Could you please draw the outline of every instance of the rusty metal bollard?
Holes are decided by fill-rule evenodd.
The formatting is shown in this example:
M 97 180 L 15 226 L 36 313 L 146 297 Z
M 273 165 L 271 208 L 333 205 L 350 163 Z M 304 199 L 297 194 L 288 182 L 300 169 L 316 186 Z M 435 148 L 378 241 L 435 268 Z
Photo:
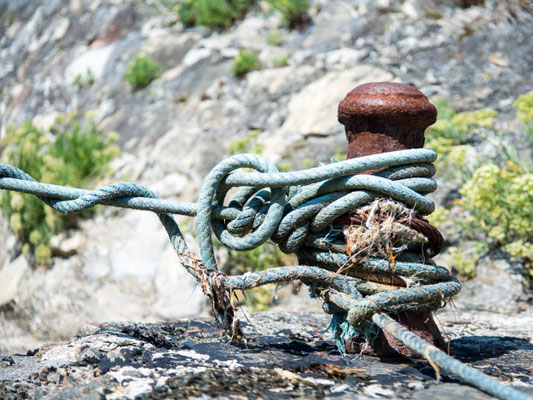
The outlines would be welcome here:
M 436 121 L 437 111 L 424 94 L 411 86 L 399 83 L 379 82 L 362 84 L 350 91 L 339 105 L 338 112 L 338 121 L 344 125 L 348 142 L 347 157 L 352 158 L 374 154 L 423 147 L 425 139 L 424 134 L 425 129 Z M 399 312 L 394 318 L 403 325 L 435 346 L 444 349 L 445 342 L 430 312 L 417 313 L 413 312 Z M 358 353 L 363 349 L 368 353 L 380 356 L 393 356 L 399 353 L 408 356 L 416 356 L 413 352 L 384 331 L 380 331 L 379 336 L 373 345 L 369 346 L 359 340 L 353 339 L 346 342 L 346 350 L 351 353 Z M 433 244 L 437 253 L 442 247 L 443 241 L 439 231 L 421 218 L 418 223 L 424 226 L 427 236 Z M 345 217 L 342 222 L 348 222 Z

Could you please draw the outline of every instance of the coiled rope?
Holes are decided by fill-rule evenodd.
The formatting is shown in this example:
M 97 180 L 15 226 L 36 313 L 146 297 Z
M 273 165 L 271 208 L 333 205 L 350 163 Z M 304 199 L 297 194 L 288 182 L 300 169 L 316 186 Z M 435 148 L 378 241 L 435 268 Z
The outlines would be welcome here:
M 231 291 L 247 289 L 270 283 L 293 281 L 297 279 L 310 286 L 312 293 L 322 299 L 324 310 L 333 315 L 332 323 L 338 347 L 343 351 L 343 339 L 349 336 L 362 336 L 366 338 L 376 325 L 391 334 L 408 347 L 425 357 L 430 363 L 455 374 L 490 394 L 503 399 L 528 399 L 526 395 L 487 376 L 452 358 L 404 328 L 386 314 L 401 311 L 433 311 L 443 306 L 444 302 L 460 291 L 461 285 L 445 268 L 413 261 L 398 261 L 375 258 L 354 261 L 346 252 L 346 241 L 336 221 L 343 216 L 379 198 L 389 198 L 404 204 L 421 216 L 431 214 L 435 205 L 423 195 L 436 190 L 436 183 L 431 178 L 435 171 L 432 163 L 438 155 L 431 149 L 413 149 L 367 156 L 294 172 L 279 172 L 271 162 L 257 155 L 241 154 L 230 157 L 217 164 L 205 178 L 197 203 L 162 200 L 149 190 L 133 183 L 115 183 L 97 190 L 86 190 L 36 182 L 31 176 L 10 165 L 0 164 L 0 189 L 34 194 L 53 209 L 66 214 L 77 213 L 99 204 L 151 211 L 157 213 L 183 266 L 198 280 L 205 294 L 209 296 L 218 319 L 234 337 L 241 336 Z M 218 271 L 212 243 L 212 231 L 226 247 L 237 250 L 251 250 L 271 239 L 279 245 L 282 251 L 296 254 L 300 260 L 311 265 L 280 267 L 238 276 L 228 276 Z M 196 216 L 201 261 L 191 253 L 172 214 Z M 240 188 L 226 207 L 223 202 L 229 190 L 235 187 Z M 243 168 L 251 168 L 257 172 L 233 172 Z M 410 279 L 417 282 L 412 288 L 404 283 Z M 379 171 L 369 175 L 356 175 L 366 171 Z

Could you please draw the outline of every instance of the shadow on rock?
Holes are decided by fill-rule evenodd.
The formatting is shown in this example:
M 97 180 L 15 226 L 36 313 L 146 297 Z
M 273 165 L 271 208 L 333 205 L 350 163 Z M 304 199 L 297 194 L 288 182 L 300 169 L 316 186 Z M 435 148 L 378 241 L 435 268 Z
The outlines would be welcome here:
M 450 341 L 450 351 L 451 355 L 465 361 L 473 362 L 502 356 L 518 350 L 529 351 L 533 350 L 533 344 L 526 339 L 507 336 L 500 337 L 492 336 L 471 336 L 457 338 Z

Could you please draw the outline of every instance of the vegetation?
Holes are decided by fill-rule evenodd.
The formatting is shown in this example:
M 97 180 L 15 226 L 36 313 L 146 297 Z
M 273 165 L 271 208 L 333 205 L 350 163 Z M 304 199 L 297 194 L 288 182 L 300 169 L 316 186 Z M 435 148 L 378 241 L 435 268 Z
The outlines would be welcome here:
M 347 159 L 347 157 L 346 150 L 341 147 L 337 147 L 334 152 L 333 159 L 337 161 L 343 161 Z
M 263 151 L 263 145 L 258 142 L 258 138 L 261 133 L 261 130 L 255 130 L 250 132 L 249 132 L 245 138 L 239 139 L 230 144 L 229 150 L 229 154 L 232 155 L 242 153 L 246 153 L 261 154 Z
M 251 272 L 262 271 L 271 268 L 294 263 L 294 256 L 285 254 L 280 251 L 278 246 L 267 242 L 261 246 L 252 250 L 244 251 L 229 250 L 229 256 L 224 268 L 228 273 L 235 274 L 242 274 L 246 272 Z
M 527 158 L 521 161 L 516 152 L 506 145 L 503 134 L 494 130 L 493 126 L 497 112 L 487 109 L 464 113 L 457 113 L 445 102 L 438 102 L 439 120 L 431 129 L 427 146 L 436 149 L 439 153 L 437 164 L 438 171 L 444 178 L 458 184 L 460 197 L 447 209 L 439 207 L 430 218 L 431 222 L 444 228 L 450 221 L 451 212 L 450 207 L 458 211 L 461 218 L 453 223 L 462 228 L 460 234 L 463 245 L 449 249 L 448 254 L 455 269 L 461 274 L 467 276 L 475 276 L 475 264 L 488 251 L 498 249 L 506 251 L 511 257 L 521 260 L 526 267 L 528 275 L 533 276 L 533 224 L 533 166 Z M 518 120 L 524 132 L 532 136 L 533 114 L 533 91 L 518 98 L 514 104 Z M 470 143 L 480 139 L 490 140 L 500 153 L 490 159 L 476 160 L 475 153 Z
M 285 56 L 283 57 L 277 58 L 272 61 L 274 67 L 278 68 L 288 66 L 288 60 L 289 60 L 287 56 Z
M 256 0 L 162 0 L 160 5 L 167 9 L 177 13 L 179 19 L 186 27 L 199 26 L 204 26 L 212 28 L 227 28 L 246 14 L 248 10 L 255 6 L 259 2 Z M 293 27 L 303 23 L 307 18 L 307 12 L 309 8 L 309 0 L 266 0 L 272 10 L 279 11 L 285 20 Z M 270 44 L 279 45 L 279 31 L 272 37 L 274 44 L 269 40 Z
M 514 102 L 513 106 L 515 107 L 516 111 L 517 120 L 523 124 L 526 132 L 531 136 L 533 136 L 533 91 L 528 92 L 528 93 L 521 96 Z M 532 142 L 530 142 L 530 146 L 533 146 Z
M 464 250 L 456 246 L 453 246 L 448 249 L 448 258 L 453 268 L 463 276 L 471 278 L 476 276 L 476 266 L 479 259 L 487 250 L 487 244 L 482 241 L 470 241 L 468 247 Z
M 240 50 L 238 56 L 234 60 L 232 67 L 232 72 L 236 77 L 240 77 L 245 76 L 249 72 L 255 69 L 259 66 L 259 61 L 255 53 L 245 50 Z
M 270 33 L 267 39 L 267 43 L 270 45 L 275 46 L 279 46 L 281 43 L 281 31 L 277 29 Z
M 152 58 L 146 55 L 139 55 L 134 59 L 132 60 L 124 75 L 124 76 L 134 89 L 139 89 L 147 86 L 160 75 L 161 66 Z
M 476 167 L 476 159 L 472 156 L 473 148 L 469 145 L 473 140 L 486 137 L 486 130 L 491 128 L 495 121 L 495 117 L 497 114 L 494 110 L 484 109 L 471 112 L 456 113 L 450 106 L 448 102 L 442 100 L 435 102 L 438 109 L 438 120 L 428 131 L 428 140 L 425 146 L 434 149 L 439 153 L 439 158 L 436 164 L 440 174 L 444 178 L 449 181 L 460 185 L 471 177 Z
M 309 5 L 309 0 L 266 0 L 272 9 L 279 11 L 283 17 L 283 19 L 289 23 L 289 26 L 293 27 L 304 22 L 305 22 L 310 4 Z
M 250 7 L 254 5 L 255 0 L 183 0 L 178 3 L 176 8 L 180 21 L 186 26 L 200 26 L 227 28 L 231 26 L 235 20 L 242 17 Z
M 95 77 L 91 69 L 89 68 L 88 67 L 85 74 L 78 74 L 75 78 L 73 82 L 74 85 L 79 87 L 82 88 L 90 86 L 94 83 L 95 79 Z
M 533 187 L 533 174 L 525 171 L 517 165 L 509 162 L 504 168 L 493 164 L 480 166 L 475 172 L 471 180 L 467 181 L 460 190 L 462 197 L 457 203 L 461 208 L 469 212 L 465 223 L 472 232 L 480 234 L 488 239 L 494 244 L 501 246 L 510 254 L 517 257 L 522 257 L 533 263 L 533 244 L 531 240 L 533 236 Z
M 119 154 L 119 148 L 113 144 L 118 138 L 117 134 L 104 135 L 95 122 L 90 119 L 80 120 L 74 114 L 57 118 L 55 124 L 48 130 L 39 129 L 29 121 L 17 128 L 9 127 L 6 135 L 2 142 L 4 149 L 1 160 L 23 170 L 37 180 L 42 182 L 81 187 L 86 187 L 94 180 L 102 176 L 110 160 Z M 22 246 L 22 252 L 30 256 L 39 264 L 46 264 L 51 256 L 50 239 L 53 235 L 76 225 L 76 216 L 65 216 L 55 211 L 34 196 L 14 192 L 2 191 L 0 199 L 2 210 Z M 89 211 L 78 215 L 84 217 L 91 215 Z

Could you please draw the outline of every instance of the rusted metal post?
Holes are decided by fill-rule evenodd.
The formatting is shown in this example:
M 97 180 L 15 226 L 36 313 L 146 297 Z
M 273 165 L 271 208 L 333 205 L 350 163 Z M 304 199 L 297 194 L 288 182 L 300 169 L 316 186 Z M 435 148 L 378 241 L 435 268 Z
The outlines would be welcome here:
M 348 142 L 347 157 L 352 158 L 368 155 L 406 149 L 423 147 L 425 139 L 424 134 L 425 129 L 436 121 L 437 111 L 424 94 L 413 87 L 405 84 L 384 82 L 362 84 L 349 92 L 338 108 L 338 121 L 344 125 Z M 408 329 L 440 348 L 445 348 L 445 342 L 430 313 L 400 312 L 394 318 Z M 386 333 L 380 332 L 378 339 L 370 346 L 355 339 L 347 341 L 346 348 L 348 352 L 359 353 L 363 347 L 369 353 L 381 356 L 395 356 L 399 353 L 408 356 L 416 356 L 412 352 L 394 338 Z
M 347 94 L 344 100 L 339 104 L 338 115 L 339 122 L 345 126 L 348 142 L 348 159 L 367 155 L 420 147 L 424 145 L 424 130 L 436 121 L 437 111 L 424 94 L 411 86 L 399 83 L 379 82 L 359 85 Z

